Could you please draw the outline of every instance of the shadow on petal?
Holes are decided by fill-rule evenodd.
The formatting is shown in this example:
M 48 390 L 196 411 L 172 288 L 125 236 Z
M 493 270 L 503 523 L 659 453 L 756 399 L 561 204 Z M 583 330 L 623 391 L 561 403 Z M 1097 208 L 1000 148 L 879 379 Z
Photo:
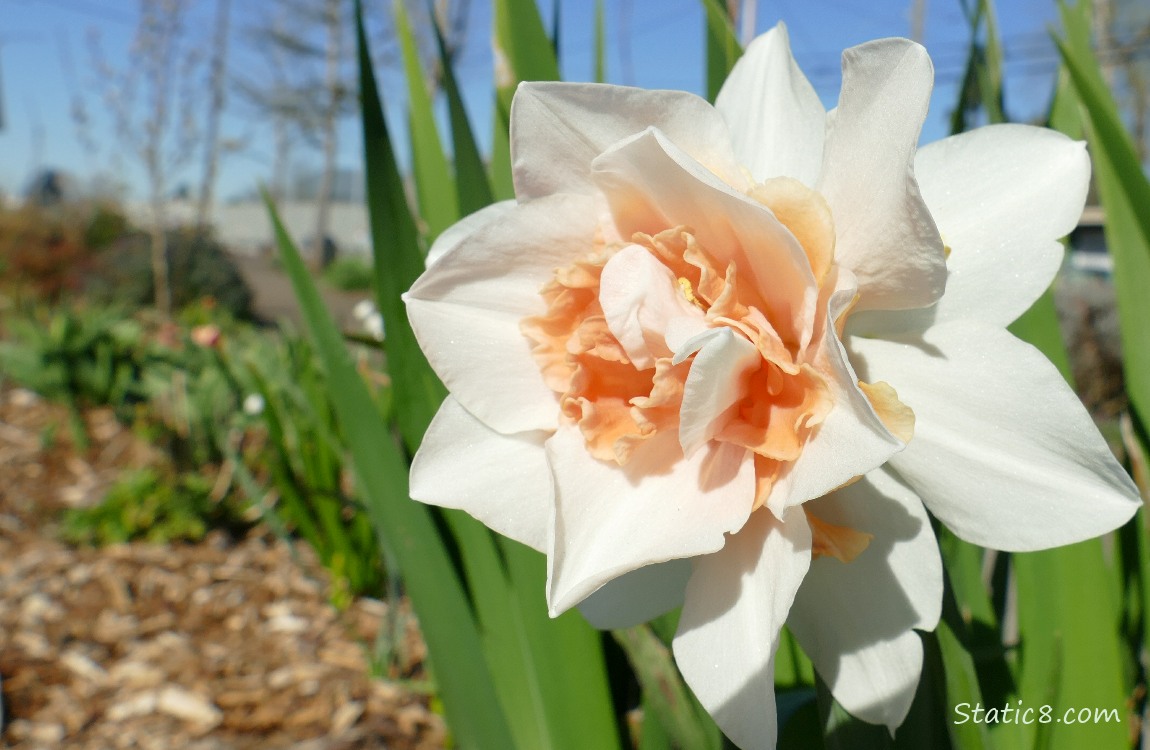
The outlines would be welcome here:
M 909 709 L 922 667 L 922 645 L 915 629 L 933 629 L 938 620 L 942 594 L 942 567 L 936 540 L 920 499 L 893 473 L 877 469 L 853 485 L 807 504 L 807 510 L 826 521 L 873 534 L 871 545 L 849 564 L 826 556 L 813 561 L 797 595 L 787 623 L 838 700 L 851 714 L 868 721 L 897 728 Z

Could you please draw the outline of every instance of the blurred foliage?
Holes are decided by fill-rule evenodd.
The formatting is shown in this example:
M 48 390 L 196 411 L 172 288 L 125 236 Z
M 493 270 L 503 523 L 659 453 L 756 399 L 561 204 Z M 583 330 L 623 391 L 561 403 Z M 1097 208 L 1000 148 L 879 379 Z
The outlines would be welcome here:
M 214 299 L 218 306 L 236 318 L 251 320 L 253 296 L 234 262 L 221 244 L 208 232 L 184 228 L 168 231 L 167 238 L 169 269 L 173 308 L 179 309 L 206 297 Z M 149 238 L 143 233 L 130 233 L 112 242 L 98 257 L 84 283 L 83 291 L 95 301 L 139 307 L 152 304 L 154 293 Z
M 236 320 L 209 297 L 182 309 L 177 322 L 160 320 L 154 313 L 88 304 L 30 307 L 6 319 L 7 339 L 0 342 L 0 376 L 69 407 L 75 445 L 86 451 L 88 440 L 81 410 L 90 407 L 110 406 L 118 419 L 167 456 L 164 468 L 127 476 L 109 493 L 108 506 L 69 514 L 69 538 L 97 544 L 141 538 L 156 541 L 199 538 L 208 527 L 236 522 L 238 508 L 255 505 L 272 527 L 307 540 L 330 571 L 343 599 L 362 593 L 380 594 L 384 568 L 376 537 L 347 478 L 346 448 L 334 426 L 326 377 L 307 341 L 292 332 L 260 329 Z M 378 375 L 379 355 L 376 348 L 356 347 L 380 411 L 388 409 L 390 393 L 387 377 Z M 198 492 L 205 473 L 224 474 L 223 503 L 205 501 Z M 154 490 L 159 476 L 171 490 Z
M 327 266 L 323 273 L 324 280 L 330 285 L 338 289 L 346 291 L 366 291 L 372 289 L 374 281 L 374 271 L 370 263 L 362 258 L 351 256 L 340 256 Z
M 141 373 L 147 355 L 143 325 L 114 308 L 60 307 L 53 309 L 41 309 L 25 316 L 10 316 L 6 322 L 10 339 L 0 343 L 0 359 L 4 373 L 20 384 L 50 399 L 86 406 L 109 405 L 126 408 L 142 400 Z
M 245 415 L 248 425 L 259 428 L 258 462 L 248 462 L 277 498 L 273 511 L 285 528 L 310 543 L 335 580 L 351 594 L 379 593 L 384 581 L 384 568 L 378 542 L 349 477 L 345 445 L 335 423 L 328 381 L 308 340 L 289 333 L 274 340 L 264 339 L 264 346 L 225 346 L 222 354 L 236 379 L 245 383 L 246 393 L 258 395 L 259 412 Z M 386 378 L 375 378 L 371 388 L 378 408 L 386 411 L 390 393 Z M 368 349 L 360 349 L 361 357 L 369 357 Z M 366 366 L 361 372 L 372 373 Z
M 86 245 L 93 250 L 101 250 L 109 246 L 117 239 L 128 233 L 131 228 L 126 216 L 113 205 L 106 203 L 99 203 L 94 208 L 91 216 L 87 224 L 84 237 Z
M 43 206 L 30 205 L 11 211 L 0 210 L 0 277 L 3 288 L 19 298 L 29 297 L 57 301 L 64 294 L 77 290 L 90 267 L 99 248 L 106 244 L 118 225 L 126 226 L 126 221 L 113 207 L 78 205 Z
M 161 544 L 177 541 L 197 541 L 203 538 L 209 529 L 233 526 L 241 523 L 241 509 L 234 500 L 230 502 L 218 500 L 212 497 L 213 480 L 199 474 L 163 472 L 154 468 L 143 468 L 122 474 L 100 503 L 88 508 L 70 509 L 64 515 L 61 533 L 66 540 L 74 544 L 105 545 L 141 540 Z

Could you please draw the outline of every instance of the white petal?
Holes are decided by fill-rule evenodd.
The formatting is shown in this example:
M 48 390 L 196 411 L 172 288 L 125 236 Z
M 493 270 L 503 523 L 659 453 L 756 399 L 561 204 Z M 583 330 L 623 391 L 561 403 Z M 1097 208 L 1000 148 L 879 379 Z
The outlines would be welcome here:
M 620 235 L 628 238 L 636 232 L 654 234 L 683 224 L 691 228 L 704 249 L 713 256 L 721 270 L 734 261 L 738 271 L 739 287 L 756 290 L 765 300 L 765 313 L 785 339 L 797 324 L 805 329 L 791 334 L 796 342 L 808 339 L 818 293 L 806 254 L 790 232 L 765 207 L 733 189 L 710 173 L 658 131 L 652 129 L 617 145 L 594 161 L 595 179 L 608 201 Z
M 561 192 L 587 193 L 593 191 L 590 175 L 591 162 L 615 143 L 653 126 L 665 132 L 677 145 L 713 171 L 732 181 L 742 179 L 730 147 L 730 137 L 726 123 L 716 110 L 702 98 L 686 92 L 648 90 L 603 84 L 534 82 L 520 84 L 513 101 L 511 116 L 511 141 L 516 196 L 522 201 Z
M 623 347 L 635 367 L 640 370 L 654 368 L 656 358 L 671 356 L 671 351 L 666 342 L 664 332 L 669 321 L 682 317 L 696 318 L 702 325 L 703 313 L 688 302 L 679 290 L 674 275 L 645 248 L 638 245 L 628 245 L 612 256 L 604 266 L 600 281 L 600 303 L 610 330 Z
M 1083 407 L 1050 362 L 1032 347 L 997 327 L 963 320 L 931 328 L 919 338 L 891 340 L 851 338 L 849 343 L 855 368 L 869 380 L 887 380 L 916 415 L 915 434 L 907 449 L 890 462 L 936 516 L 961 537 L 982 546 L 1011 551 L 1034 550 L 1073 543 L 1113 530 L 1130 518 L 1140 505 L 1136 488 L 1112 454 Z
M 729 417 L 726 411 L 745 396 L 748 378 L 763 362 L 757 347 L 744 337 L 734 333 L 732 329 L 723 327 L 696 353 L 685 382 L 680 417 L 679 440 L 685 455 L 691 456 L 723 427 Z
M 759 183 L 774 176 L 788 176 L 799 180 L 809 187 L 815 184 L 821 167 L 826 115 L 821 100 L 792 57 L 786 25 L 780 24 L 754 40 L 732 70 L 717 97 L 715 106 L 729 124 L 736 155 Z
M 696 560 L 673 647 L 676 661 L 687 683 L 726 735 L 742 749 L 775 748 L 777 725 L 774 692 L 774 656 L 779 644 L 779 633 L 810 562 L 811 536 L 803 512 L 799 508 L 788 513 L 785 525 L 766 512 L 754 513 L 741 532 L 731 537 L 720 552 Z
M 464 510 L 495 531 L 540 551 L 545 551 L 553 505 L 553 487 L 544 447 L 546 432 L 528 432 L 515 435 L 502 435 L 492 430 L 466 411 L 452 396 L 448 396 L 432 421 L 414 458 L 411 469 L 410 492 L 414 499 L 442 507 Z
M 723 328 L 705 328 L 685 337 L 681 335 L 677 336 L 677 346 L 673 348 L 674 354 L 672 361 L 674 365 L 680 364 L 699 351 L 707 344 L 723 333 Z M 676 333 L 687 333 L 685 331 Z
M 920 676 L 923 654 L 920 638 L 912 629 L 933 630 L 939 619 L 943 592 L 942 565 L 931 523 L 919 498 L 887 471 L 880 468 L 850 486 L 803 506 L 824 521 L 874 535 L 868 547 L 849 564 L 829 556 L 814 559 L 797 595 L 788 624 L 838 702 L 857 718 L 894 729 L 902 723 L 911 705 Z
M 444 258 L 430 266 L 405 295 L 409 318 L 421 347 L 439 377 L 466 409 L 495 429 L 506 434 L 537 429 L 555 429 L 558 409 L 554 393 L 547 387 L 519 325 L 524 317 L 546 312 L 540 289 L 556 270 L 591 251 L 596 215 L 591 199 L 575 196 L 557 196 L 517 206 L 465 239 Z
M 1054 131 L 1025 125 L 993 125 L 934 143 L 918 152 L 914 168 L 924 197 L 951 252 L 947 262 L 949 274 L 945 293 L 934 312 L 937 323 L 969 317 L 1006 327 L 1023 312 L 1049 287 L 1063 259 L 1063 247 L 1056 241 L 1070 232 L 1079 221 L 1089 185 L 1090 163 L 1084 145 Z
M 502 218 L 516 206 L 516 200 L 506 200 L 489 205 L 463 218 L 442 232 L 437 238 L 428 252 L 425 265 L 429 266 L 452 251 L 468 237 L 487 225 Z
M 578 609 L 593 627 L 604 630 L 626 628 L 646 622 L 683 604 L 685 589 L 692 571 L 691 561 L 684 559 L 678 559 L 644 567 L 611 580 L 580 603 Z
M 562 426 L 546 444 L 556 486 L 554 546 L 549 556 L 549 602 L 553 616 L 578 603 L 608 581 L 644 566 L 714 552 L 723 546 L 725 533 L 736 531 L 745 523 L 754 499 L 754 465 L 747 450 L 727 444 L 718 445 L 689 459 L 683 458 L 674 433 L 660 433 L 637 448 L 625 467 L 595 459 L 588 454 L 582 434 L 574 426 Z
M 820 187 L 832 210 L 837 235 L 835 261 L 853 271 L 860 281 L 859 309 L 904 309 L 928 306 L 941 296 L 946 278 L 943 249 L 937 229 L 921 197 L 912 172 L 912 162 L 930 96 L 933 73 L 929 57 L 921 46 L 906 40 L 887 39 L 868 43 L 843 52 L 843 84 L 839 105 L 830 115 Z
M 822 330 L 823 340 L 814 360 L 817 370 L 827 377 L 833 403 L 832 409 L 808 440 L 797 460 L 786 466 L 771 490 L 766 504 L 778 516 L 787 508 L 824 495 L 854 478 L 880 466 L 904 447 L 904 443 L 889 431 L 857 385 L 858 378 L 832 324 Z M 833 322 L 854 296 L 854 283 L 848 272 L 839 278 L 839 287 L 827 303 L 828 319 Z
M 694 314 L 671 319 L 667 323 L 665 330 L 665 341 L 669 349 L 674 353 L 673 364 L 678 364 L 700 349 L 709 337 L 711 331 L 717 331 L 708 327 L 705 319 Z

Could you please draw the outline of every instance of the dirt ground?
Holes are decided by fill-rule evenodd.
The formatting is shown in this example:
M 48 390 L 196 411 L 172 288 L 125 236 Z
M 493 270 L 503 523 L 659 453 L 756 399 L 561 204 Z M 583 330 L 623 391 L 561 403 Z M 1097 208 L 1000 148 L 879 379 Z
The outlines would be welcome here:
M 391 614 L 385 602 L 362 598 L 342 612 L 331 605 L 326 575 L 307 545 L 288 545 L 259 528 L 240 540 L 215 531 L 201 543 L 158 546 L 140 543 L 96 549 L 71 547 L 58 541 L 58 517 L 63 508 L 95 503 L 120 471 L 148 464 L 152 448 L 117 423 L 108 410 L 93 410 L 85 416 L 91 443 L 87 452 L 75 449 L 68 438 L 67 413 L 24 390 L 9 388 L 0 391 L 0 675 L 3 705 L 0 746 L 29 750 L 43 748 L 244 750 L 257 748 L 315 750 L 386 748 L 407 750 L 443 748 L 446 735 L 441 717 L 429 710 L 427 693 L 421 692 L 423 647 L 411 614 L 403 607 Z M 257 311 L 266 320 L 301 324 L 289 281 L 265 260 L 239 258 L 240 268 L 255 290 Z M 327 290 L 323 293 L 339 323 L 352 327 L 351 307 L 364 296 Z M 393 643 L 391 660 L 378 669 L 391 679 L 371 679 L 368 668 L 379 643 Z
M 64 423 L 65 412 L 26 391 L 10 389 L 0 394 L 0 662 L 4 707 L 3 741 L 11 748 L 195 748 L 202 750 L 293 747 L 316 750 L 364 748 L 442 748 L 444 725 L 407 681 L 370 680 L 367 673 L 373 646 L 389 622 L 387 603 L 363 598 L 341 613 L 331 606 L 325 574 L 306 545 L 289 546 L 258 529 L 239 540 L 216 531 L 201 543 L 160 546 L 139 543 L 96 549 L 73 548 L 57 541 L 56 519 L 63 508 L 92 502 L 121 470 L 147 462 L 149 449 L 103 409 L 86 414 L 92 444 L 85 454 L 73 449 L 63 429 L 46 445 L 45 436 Z M 397 648 L 404 658 L 397 677 L 420 676 L 422 645 L 412 624 Z M 410 614 L 402 610 L 400 623 L 413 623 Z

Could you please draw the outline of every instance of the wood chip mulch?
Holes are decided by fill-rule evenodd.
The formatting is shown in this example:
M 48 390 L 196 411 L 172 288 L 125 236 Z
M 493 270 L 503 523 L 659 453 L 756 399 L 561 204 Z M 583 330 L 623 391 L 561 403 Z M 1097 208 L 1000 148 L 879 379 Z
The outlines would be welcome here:
M 96 549 L 71 547 L 56 540 L 52 520 L 61 504 L 73 504 L 101 490 L 118 470 L 145 453 L 98 415 L 88 417 L 98 436 L 84 456 L 71 451 L 64 439 L 45 449 L 41 435 L 53 419 L 64 425 L 62 412 L 21 391 L 0 392 L 0 676 L 4 706 L 0 746 L 24 749 L 41 748 L 242 750 L 257 748 L 315 750 L 386 748 L 405 750 L 443 748 L 446 734 L 442 720 L 407 683 L 373 679 L 367 674 L 373 645 L 388 619 L 388 603 L 360 598 L 342 613 L 330 605 L 326 575 L 306 545 L 290 546 L 258 531 L 239 541 L 215 531 L 201 543 L 160 546 L 138 543 Z M 401 638 L 407 673 L 418 676 L 422 647 L 413 624 Z

